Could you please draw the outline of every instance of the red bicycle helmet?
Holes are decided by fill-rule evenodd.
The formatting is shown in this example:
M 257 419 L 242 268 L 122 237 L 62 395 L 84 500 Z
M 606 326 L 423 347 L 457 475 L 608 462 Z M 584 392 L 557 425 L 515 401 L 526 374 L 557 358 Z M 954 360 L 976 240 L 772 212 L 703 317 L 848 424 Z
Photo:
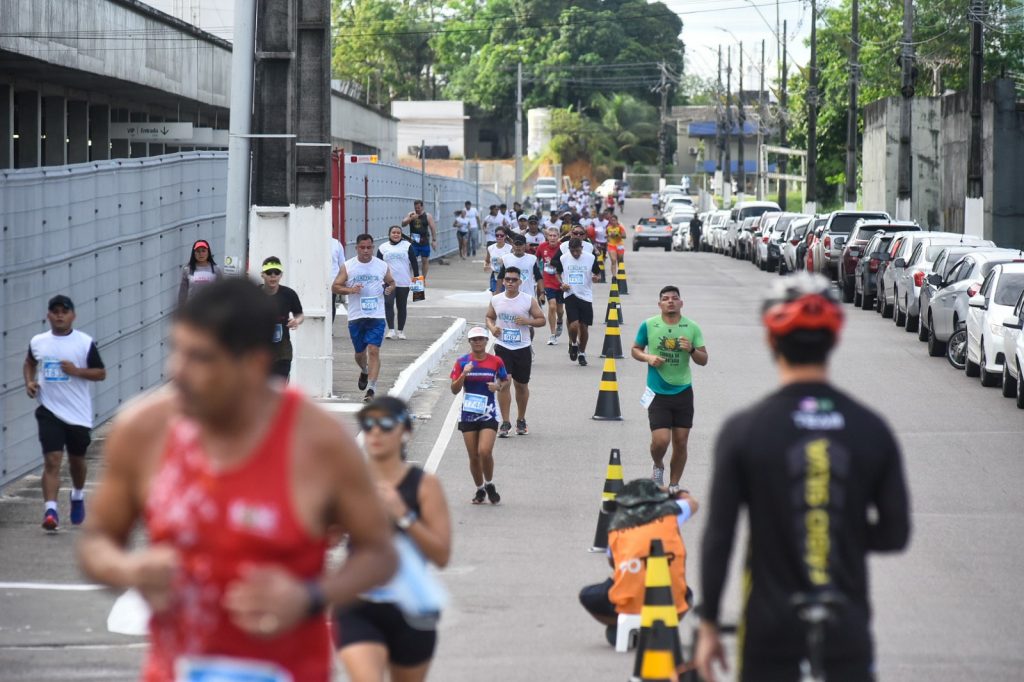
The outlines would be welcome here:
M 819 274 L 800 273 L 786 277 L 780 281 L 771 295 L 765 301 L 762 314 L 762 320 L 771 337 L 783 337 L 800 330 L 826 330 L 837 336 L 842 328 L 844 321 L 844 313 L 827 279 Z

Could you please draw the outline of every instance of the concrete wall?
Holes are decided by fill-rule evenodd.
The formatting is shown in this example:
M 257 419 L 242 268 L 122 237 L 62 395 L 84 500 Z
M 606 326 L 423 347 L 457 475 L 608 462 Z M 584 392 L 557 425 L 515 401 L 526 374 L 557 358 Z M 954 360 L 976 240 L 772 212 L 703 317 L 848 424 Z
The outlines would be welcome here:
M 398 156 L 409 156 L 409 147 L 418 147 L 423 141 L 428 146 L 448 146 L 450 158 L 465 158 L 466 146 L 466 123 L 463 103 L 459 101 L 404 101 L 396 100 L 391 103 L 391 115 L 398 119 Z
M 398 120 L 362 104 L 335 90 L 332 94 L 331 111 L 331 130 L 332 142 L 335 146 L 354 153 L 378 153 L 381 162 L 396 163 L 398 156 Z M 361 150 L 360 145 L 377 150 L 374 152 Z

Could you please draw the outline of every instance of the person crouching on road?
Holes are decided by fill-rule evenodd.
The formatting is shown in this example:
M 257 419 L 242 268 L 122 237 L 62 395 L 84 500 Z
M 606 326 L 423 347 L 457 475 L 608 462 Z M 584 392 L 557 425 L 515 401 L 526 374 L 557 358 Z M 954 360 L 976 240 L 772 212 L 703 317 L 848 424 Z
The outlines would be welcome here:
M 358 415 L 370 472 L 384 507 L 396 529 L 394 540 L 400 563 L 398 572 L 392 581 L 365 594 L 349 606 L 336 609 L 333 614 L 335 643 L 339 660 L 352 682 L 379 682 L 390 671 L 390 679 L 397 682 L 419 682 L 426 679 L 437 641 L 437 623 L 443 601 L 443 593 L 426 570 L 428 562 L 443 569 L 449 561 L 451 550 L 451 520 L 443 489 L 436 476 L 406 462 L 406 448 L 412 432 L 411 418 L 406 403 L 393 397 L 381 397 L 366 405 Z M 409 603 L 409 594 L 415 594 L 419 603 Z
M 608 544 L 609 562 L 613 569 L 613 576 L 600 583 L 584 587 L 579 594 L 580 603 L 597 621 L 607 626 L 608 642 L 614 646 L 618 614 L 641 614 L 645 596 L 646 564 L 652 540 L 660 540 L 668 558 L 673 601 L 680 618 L 688 611 L 692 595 L 686 583 L 686 548 L 681 528 L 699 509 L 697 501 L 684 489 L 672 495 L 649 479 L 637 479 L 626 484 L 616 499 L 616 509 L 609 523 Z
M 510 379 L 502 359 L 485 351 L 490 334 L 485 328 L 477 326 L 470 329 L 468 335 L 471 352 L 457 359 L 451 373 L 451 390 L 454 395 L 464 391 L 460 420 L 458 426 L 463 435 L 470 462 L 470 472 L 477 489 L 470 502 L 481 505 L 486 497 L 494 505 L 501 501 L 493 481 L 494 473 L 493 449 L 502 415 L 496 398 L 499 391 L 506 387 Z

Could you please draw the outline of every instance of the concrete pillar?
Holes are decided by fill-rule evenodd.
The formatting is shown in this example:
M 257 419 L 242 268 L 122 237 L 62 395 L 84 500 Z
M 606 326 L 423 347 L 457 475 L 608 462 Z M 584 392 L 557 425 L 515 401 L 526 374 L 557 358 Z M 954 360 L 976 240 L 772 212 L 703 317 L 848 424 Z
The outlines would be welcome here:
M 38 91 L 30 91 L 15 92 L 15 105 L 17 109 L 17 151 L 15 162 L 16 168 L 32 168 L 40 166 L 41 136 L 41 104 Z
M 130 142 L 130 158 L 136 158 L 149 156 L 148 143 L 142 142 Z M 148 113 L 144 112 L 131 112 L 129 115 L 129 122 L 148 122 Z
M 13 86 L 6 84 L 0 84 L 0 169 L 14 168 L 14 95 Z
M 89 162 L 89 102 L 76 100 L 67 102 L 67 163 L 72 164 Z
M 46 137 L 43 141 L 43 166 L 58 166 L 67 164 L 67 117 L 66 98 L 59 96 L 47 96 L 42 98 L 43 104 L 43 125 Z
M 114 159 L 129 158 L 131 154 L 128 139 L 111 139 L 111 153 L 110 158 Z M 127 109 L 113 109 L 111 112 L 111 122 L 128 122 L 129 118 L 129 113 Z
M 150 143 L 148 152 L 150 156 L 155 156 L 165 154 L 165 145 L 158 143 Z M 149 122 L 160 122 L 164 121 L 164 118 L 160 116 L 149 116 Z
M 109 105 L 94 105 L 89 107 L 89 161 L 106 160 L 110 158 L 111 151 L 110 146 L 109 128 L 111 112 Z

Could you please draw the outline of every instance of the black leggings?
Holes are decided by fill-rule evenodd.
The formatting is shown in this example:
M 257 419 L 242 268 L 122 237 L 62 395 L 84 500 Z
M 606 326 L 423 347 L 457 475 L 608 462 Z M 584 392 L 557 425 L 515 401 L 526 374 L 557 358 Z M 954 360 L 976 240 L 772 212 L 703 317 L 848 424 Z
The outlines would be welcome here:
M 389 329 L 394 329 L 403 330 L 407 319 L 407 306 L 410 289 L 410 287 L 396 287 L 391 295 L 385 295 L 385 312 L 387 325 Z M 398 314 L 397 327 L 395 325 L 395 304 L 397 303 Z

